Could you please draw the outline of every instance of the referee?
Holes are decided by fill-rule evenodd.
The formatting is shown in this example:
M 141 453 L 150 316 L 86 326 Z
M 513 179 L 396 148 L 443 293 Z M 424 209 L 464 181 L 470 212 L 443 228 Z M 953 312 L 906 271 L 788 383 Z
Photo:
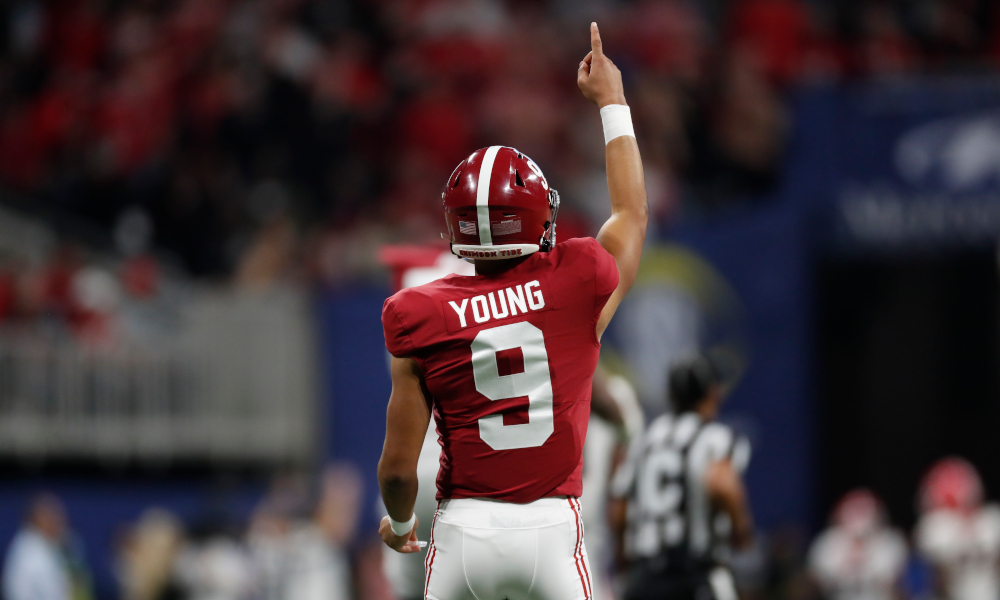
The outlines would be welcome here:
M 724 395 L 721 374 L 709 357 L 698 355 L 674 364 L 669 373 L 669 397 L 674 412 L 657 417 L 630 449 L 629 455 L 616 474 L 612 485 L 609 515 L 619 566 L 627 567 L 624 600 L 736 600 L 735 587 L 726 563 L 729 550 L 748 547 L 752 539 L 752 521 L 741 476 L 750 458 L 749 442 L 715 419 Z

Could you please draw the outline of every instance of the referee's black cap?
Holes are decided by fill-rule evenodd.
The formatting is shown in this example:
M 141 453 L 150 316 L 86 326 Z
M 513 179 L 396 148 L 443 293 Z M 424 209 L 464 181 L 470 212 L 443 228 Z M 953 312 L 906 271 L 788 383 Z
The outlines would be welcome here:
M 686 357 L 673 363 L 670 368 L 668 385 L 669 395 L 669 401 L 677 413 L 691 411 L 705 398 L 712 386 L 723 384 L 722 373 L 714 361 L 704 354 L 698 353 Z

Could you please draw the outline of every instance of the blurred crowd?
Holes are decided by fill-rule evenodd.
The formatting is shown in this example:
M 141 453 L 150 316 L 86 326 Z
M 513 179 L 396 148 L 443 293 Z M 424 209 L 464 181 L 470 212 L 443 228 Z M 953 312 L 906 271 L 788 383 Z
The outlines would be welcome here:
M 390 565 L 374 532 L 357 531 L 361 513 L 362 481 L 355 468 L 341 464 L 328 467 L 314 483 L 298 475 L 279 476 L 242 526 L 218 516 L 188 524 L 162 508 L 149 508 L 118 534 L 115 574 L 121 600 L 397 600 Z M 993 600 L 1000 595 L 1000 505 L 987 502 L 979 474 L 969 462 L 952 456 L 933 464 L 918 488 L 916 525 L 909 537 L 893 526 L 879 497 L 867 488 L 848 492 L 832 510 L 828 527 L 817 534 L 807 548 L 801 548 L 793 532 L 771 531 L 753 549 L 735 555 L 732 564 L 743 600 Z M 30 502 L 23 527 L 7 548 L 3 563 L 2 594 L 5 600 L 89 600 L 94 597 L 86 554 L 70 527 L 59 498 L 43 494 Z M 600 537 L 591 540 L 588 532 L 588 544 L 595 543 L 592 554 L 601 554 Z
M 71 338 L 86 348 L 112 348 L 133 340 L 156 341 L 176 330 L 178 302 L 187 298 L 186 278 L 181 270 L 164 268 L 151 248 L 152 225 L 149 217 L 136 209 L 123 214 L 112 231 L 114 251 L 105 251 L 68 236 L 61 237 L 53 225 L 37 218 L 26 218 L 11 211 L 0 209 L 0 332 L 6 335 L 29 331 L 46 339 Z
M 169 312 L 163 306 L 166 285 L 160 267 L 152 256 L 144 254 L 132 256 L 112 263 L 95 259 L 78 244 L 65 243 L 38 261 L 23 260 L 16 256 L 0 257 L 0 327 L 15 327 L 31 322 L 51 334 L 67 333 L 89 346 L 102 346 L 127 339 L 146 338 L 169 329 L 169 323 L 163 322 Z
M 442 229 L 438 193 L 449 172 L 471 150 L 494 142 L 514 146 L 532 156 L 561 194 L 560 238 L 591 234 L 608 210 L 598 112 L 580 97 L 574 82 L 578 60 L 589 50 L 586 24 L 598 20 L 607 53 L 622 69 L 643 155 L 654 230 L 662 235 L 674 222 L 755 201 L 779 184 L 789 129 L 786 99 L 795 89 L 875 78 L 986 73 L 1000 69 L 1000 7 L 986 0 L 13 0 L 0 3 L 0 203 L 44 222 L 57 241 L 26 257 L 0 221 L 0 325 L 48 321 L 95 342 L 157 323 L 174 273 L 261 290 L 279 281 L 331 285 L 381 272 L 377 251 L 384 243 L 431 243 Z M 155 508 L 132 523 L 120 539 L 117 577 L 125 600 L 292 600 L 392 597 L 380 569 L 381 554 L 356 540 L 361 485 L 355 472 L 333 468 L 314 487 L 295 477 L 279 480 L 242 528 L 196 527 Z M 878 499 L 866 490 L 848 494 L 806 556 L 795 533 L 773 532 L 761 557 L 739 557 L 747 597 L 848 600 L 907 598 L 995 599 L 1000 589 L 1000 511 L 983 500 L 982 485 L 969 464 L 953 461 L 928 476 L 920 502 L 923 516 L 911 540 L 890 526 Z M 85 600 L 90 595 L 86 564 L 57 499 L 46 495 L 33 502 L 4 562 L 3 595 L 8 600 Z M 41 572 L 48 590 L 19 591 Z
M 119 586 L 117 597 L 128 600 L 348 600 L 356 597 L 379 598 L 362 587 L 355 595 L 354 579 L 368 581 L 363 551 L 361 560 L 352 560 L 350 549 L 354 540 L 361 495 L 360 477 L 355 469 L 341 465 L 328 468 L 314 486 L 300 476 L 279 476 L 243 526 L 233 526 L 219 515 L 188 525 L 166 510 L 151 507 L 123 529 L 118 539 L 115 575 Z M 7 600 L 91 600 L 94 596 L 86 564 L 59 500 L 47 494 L 33 500 L 26 514 L 25 524 L 7 550 L 3 573 L 3 597 Z
M 1000 596 L 1000 505 L 986 502 L 982 482 L 976 469 L 962 458 L 945 458 L 932 466 L 921 483 L 917 499 L 918 519 L 910 539 L 893 527 L 879 498 L 869 490 L 859 489 L 848 493 L 833 511 L 829 528 L 822 532 L 813 543 L 808 556 L 808 566 L 818 590 L 829 600 L 890 600 L 898 598 L 967 600 L 986 600 Z
M 1000 14 L 988 0 L 645 0 L 523 1 L 515 0 L 18 0 L 0 4 L 0 178 L 4 202 L 45 217 L 67 236 L 84 229 L 109 246 L 124 220 L 148 219 L 156 258 L 194 274 L 262 285 L 285 278 L 334 283 L 376 270 L 375 249 L 386 240 L 425 242 L 442 229 L 436 196 L 449 171 L 470 150 L 496 142 L 515 146 L 536 159 L 565 200 L 561 232 L 587 234 L 607 209 L 598 118 L 574 88 L 576 64 L 588 49 L 586 22 L 599 19 L 608 54 L 622 67 L 639 132 L 654 217 L 665 227 L 684 209 L 697 213 L 769 190 L 778 179 L 788 124 L 782 96 L 796 86 L 829 84 L 857 78 L 995 70 L 1000 60 Z

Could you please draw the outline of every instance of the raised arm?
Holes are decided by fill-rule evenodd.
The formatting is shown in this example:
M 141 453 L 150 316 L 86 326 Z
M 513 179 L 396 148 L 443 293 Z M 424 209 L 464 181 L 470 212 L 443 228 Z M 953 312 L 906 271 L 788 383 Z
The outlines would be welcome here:
M 417 464 L 430 417 L 422 377 L 416 362 L 412 359 L 392 357 L 390 365 L 392 388 L 387 411 L 386 434 L 382 453 L 378 467 L 378 479 L 383 501 L 390 515 L 383 518 L 378 531 L 385 544 L 402 553 L 420 552 L 416 535 L 416 522 L 410 531 L 398 536 L 392 531 L 389 518 L 405 523 L 412 517 L 418 489 Z
M 619 273 L 619 285 L 605 306 L 597 325 L 598 339 L 602 335 L 621 301 L 634 282 L 638 269 L 645 237 L 648 213 L 640 153 L 634 135 L 624 134 L 610 140 L 606 146 L 606 169 L 611 202 L 612 215 L 599 232 L 596 240 L 614 257 Z M 620 70 L 603 53 L 602 43 L 596 23 L 592 23 L 590 29 L 592 50 L 581 62 L 578 72 L 578 84 L 585 97 L 602 109 L 602 115 L 606 132 L 618 130 L 623 118 L 627 120 L 630 130 L 630 119 L 625 108 L 618 108 L 613 105 L 626 106 Z

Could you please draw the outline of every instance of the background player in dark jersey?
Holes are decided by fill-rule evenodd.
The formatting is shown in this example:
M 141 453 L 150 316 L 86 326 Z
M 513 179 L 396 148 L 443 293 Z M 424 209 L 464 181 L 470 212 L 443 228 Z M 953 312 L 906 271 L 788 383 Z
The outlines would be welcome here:
M 454 170 L 441 194 L 453 253 L 475 260 L 476 276 L 448 276 L 428 284 L 403 290 L 386 301 L 382 316 L 386 345 L 391 354 L 392 391 L 387 412 L 387 432 L 377 475 L 388 514 L 379 528 L 385 544 L 401 552 L 419 552 L 414 527 L 413 509 L 418 487 L 417 462 L 432 410 L 443 450 L 437 483 L 439 504 L 427 552 L 425 598 L 497 600 L 528 598 L 592 598 L 592 586 L 584 543 L 578 498 L 582 491 L 582 451 L 590 409 L 591 386 L 602 334 L 637 274 L 648 216 L 641 162 L 618 70 L 604 54 L 596 24 L 591 24 L 591 52 L 581 61 L 576 79 L 585 97 L 599 106 L 605 131 L 606 159 L 612 214 L 595 239 L 579 238 L 556 244 L 554 225 L 560 200 L 535 163 L 515 149 L 495 145 L 473 153 Z
M 719 372 L 707 357 L 699 355 L 673 365 L 669 375 L 669 393 L 674 412 L 656 418 L 630 450 L 629 457 L 615 475 L 609 512 L 620 565 L 628 567 L 624 600 L 736 600 L 732 576 L 724 566 L 729 549 L 748 547 L 752 538 L 752 522 L 741 474 L 749 460 L 749 442 L 724 425 L 714 421 L 723 398 L 723 383 Z

